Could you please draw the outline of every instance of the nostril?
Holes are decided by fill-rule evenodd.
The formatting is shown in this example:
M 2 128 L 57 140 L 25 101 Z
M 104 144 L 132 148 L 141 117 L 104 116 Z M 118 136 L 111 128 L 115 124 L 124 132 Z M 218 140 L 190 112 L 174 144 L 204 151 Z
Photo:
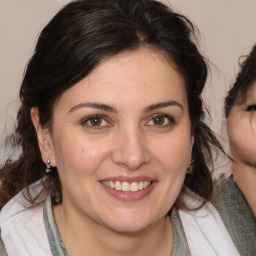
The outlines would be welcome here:
M 129 125 L 130 129 L 122 130 L 119 136 L 114 149 L 112 153 L 112 161 L 116 164 L 124 166 L 130 170 L 136 170 L 151 161 L 151 157 L 149 149 L 148 149 L 144 135 L 137 129 L 135 125 L 131 126 Z
M 141 150 L 135 149 L 137 150 L 128 150 L 128 148 L 122 150 L 121 148 L 114 150 L 114 152 L 112 154 L 112 159 L 115 164 L 122 165 L 131 170 L 136 170 L 140 168 L 141 166 L 146 164 L 150 162 L 151 158 L 151 157 L 148 151 L 144 150 L 146 149 Z

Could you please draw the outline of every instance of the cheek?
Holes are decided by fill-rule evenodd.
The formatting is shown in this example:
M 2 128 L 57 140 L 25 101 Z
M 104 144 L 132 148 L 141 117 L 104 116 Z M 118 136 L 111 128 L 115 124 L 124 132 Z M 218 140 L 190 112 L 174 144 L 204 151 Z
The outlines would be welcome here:
M 255 160 L 256 150 L 256 131 L 254 128 L 252 123 L 247 119 L 243 119 L 237 122 L 233 122 L 228 124 L 228 133 L 230 148 L 231 155 L 235 158 L 254 158 Z
M 164 213 L 168 212 L 173 205 L 178 196 L 183 185 L 186 171 L 191 160 L 191 156 L 192 140 L 189 136 L 184 135 L 184 137 L 177 136 L 167 140 L 157 147 L 155 143 L 154 157 L 157 162 L 157 166 L 158 174 L 160 178 L 161 186 L 161 190 L 159 193 L 162 195 L 157 199 L 161 204 L 160 208 L 162 209 Z M 162 202 L 159 198 L 163 198 Z
M 57 139 L 60 143 L 55 145 L 54 149 L 56 153 L 56 163 L 61 177 L 65 174 L 65 175 L 72 176 L 76 176 L 80 177 L 81 175 L 86 176 L 95 172 L 100 165 L 106 157 L 108 153 L 108 147 L 97 141 L 92 141 L 85 138 L 84 139 L 80 136 L 73 136 L 71 137 L 65 137 L 65 139 Z
M 178 136 L 170 138 L 171 139 L 166 139 L 165 142 L 160 144 L 156 146 L 155 142 L 154 153 L 155 157 L 167 171 L 172 173 L 176 171 L 183 173 L 180 171 L 184 170 L 184 172 L 187 168 L 187 167 L 191 160 L 191 156 L 192 142 L 191 138 L 188 136 L 184 135 L 183 137 Z

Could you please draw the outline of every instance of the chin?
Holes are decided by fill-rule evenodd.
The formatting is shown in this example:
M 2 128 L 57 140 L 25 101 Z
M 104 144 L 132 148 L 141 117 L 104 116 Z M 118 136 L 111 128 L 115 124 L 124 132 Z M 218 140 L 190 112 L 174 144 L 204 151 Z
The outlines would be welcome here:
M 125 214 L 126 215 L 119 215 L 119 217 L 117 218 L 113 218 L 111 222 L 113 223 L 111 225 L 109 222 L 109 227 L 117 232 L 124 233 L 135 233 L 140 232 L 146 229 L 151 226 L 154 222 L 150 217 L 150 219 L 145 216 L 138 216 L 138 214 L 133 215 L 129 215 Z
M 112 229 L 113 230 L 116 232 L 126 234 L 138 233 L 142 232 L 142 231 L 147 229 L 150 226 L 148 225 L 135 225 L 132 223 L 126 224 L 120 223 L 118 224 L 113 226 Z

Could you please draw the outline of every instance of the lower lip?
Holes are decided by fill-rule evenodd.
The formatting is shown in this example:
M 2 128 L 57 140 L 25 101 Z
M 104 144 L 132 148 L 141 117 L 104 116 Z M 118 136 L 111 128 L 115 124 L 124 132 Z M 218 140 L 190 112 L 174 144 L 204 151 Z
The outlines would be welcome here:
M 135 192 L 125 192 L 116 190 L 106 186 L 101 183 L 101 184 L 106 191 L 112 196 L 121 201 L 126 202 L 132 202 L 141 200 L 150 194 L 155 184 L 155 182 L 152 182 L 148 187 L 142 190 Z

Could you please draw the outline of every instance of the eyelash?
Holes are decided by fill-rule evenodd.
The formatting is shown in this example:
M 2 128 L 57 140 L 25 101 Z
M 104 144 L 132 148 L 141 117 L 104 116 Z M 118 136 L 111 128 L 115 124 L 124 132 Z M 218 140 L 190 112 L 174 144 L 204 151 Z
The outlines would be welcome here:
M 85 126 L 92 129 L 101 129 L 107 126 L 111 126 L 111 125 L 107 120 L 106 116 L 97 114 L 95 115 L 93 115 L 86 118 L 81 121 L 82 126 Z M 89 125 L 89 121 L 90 122 L 96 119 L 97 119 L 101 121 L 100 125 L 94 125 L 91 123 Z M 104 121 L 108 124 L 102 125 L 101 125 Z
M 148 125 L 149 126 L 154 126 L 156 128 L 164 128 L 169 127 L 177 122 L 175 120 L 172 116 L 165 114 L 156 114 L 152 116 L 149 122 L 147 123 Z M 164 123 L 165 123 L 167 118 L 167 124 L 148 124 L 149 123 L 152 122 L 154 122 L 154 118 L 160 118 L 158 117 L 166 119 L 164 121 L 163 119 Z
M 250 112 L 251 111 L 256 111 L 256 105 L 249 105 L 246 110 Z
M 97 115 L 94 115 L 87 117 L 81 121 L 81 125 L 91 129 L 101 129 L 107 126 L 108 127 L 112 126 L 107 119 L 107 117 L 103 115 L 95 114 Z M 146 124 L 146 126 L 153 126 L 156 128 L 164 128 L 169 127 L 177 122 L 175 120 L 172 116 L 165 114 L 154 114 Z M 161 120 L 165 123 L 161 124 L 156 124 L 155 125 L 154 120 L 157 121 L 156 118 L 164 118 L 164 120 Z M 100 121 L 99 125 L 94 125 L 91 123 L 94 119 L 94 122 L 97 118 L 99 122 Z M 102 122 L 106 122 L 106 124 L 103 124 L 102 126 Z M 150 124 L 150 122 L 153 122 L 153 124 Z M 166 123 L 167 120 L 167 125 Z

